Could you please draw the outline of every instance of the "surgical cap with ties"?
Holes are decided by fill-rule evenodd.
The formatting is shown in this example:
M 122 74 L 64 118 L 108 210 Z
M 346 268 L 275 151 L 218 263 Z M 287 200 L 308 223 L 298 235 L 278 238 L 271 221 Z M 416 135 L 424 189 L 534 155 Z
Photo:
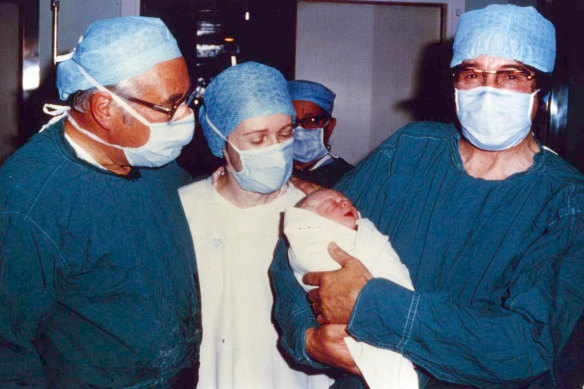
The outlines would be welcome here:
M 92 23 L 76 48 L 71 58 L 59 64 L 57 70 L 57 86 L 59 94 L 61 100 L 65 100 L 72 94 L 76 92 L 90 89 L 94 87 L 84 76 L 78 67 L 83 68 L 88 74 L 100 84 L 105 86 L 113 85 L 142 73 L 161 62 L 177 58 L 182 56 L 175 39 L 164 23 L 158 18 L 130 16 L 98 20 Z
M 226 69 L 217 76 L 213 80 L 206 89 L 204 96 L 204 103 L 199 112 L 199 120 L 211 152 L 216 156 L 223 157 L 223 151 L 225 140 L 234 129 L 244 120 L 257 117 L 284 114 L 290 115 L 295 121 L 295 112 L 291 102 L 286 82 L 282 74 L 276 69 L 266 65 L 254 62 L 246 62 Z M 222 138 L 217 132 L 223 135 Z

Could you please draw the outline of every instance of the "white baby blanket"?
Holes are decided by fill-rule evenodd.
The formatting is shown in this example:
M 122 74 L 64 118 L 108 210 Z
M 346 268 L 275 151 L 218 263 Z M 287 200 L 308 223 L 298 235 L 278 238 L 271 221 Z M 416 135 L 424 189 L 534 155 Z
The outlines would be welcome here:
M 409 272 L 406 266 L 402 264 L 397 254 L 393 249 L 387 236 L 380 233 L 372 222 L 364 218 L 359 218 L 357 231 L 356 231 L 308 210 L 291 207 L 286 210 L 284 220 L 284 232 L 290 244 L 288 255 L 291 267 L 298 281 L 306 291 L 315 287 L 302 283 L 302 276 L 308 272 L 337 270 L 341 266 L 328 254 L 327 247 L 330 242 L 334 242 L 351 255 L 357 258 L 366 266 L 373 276 L 385 278 L 413 291 Z M 370 389 L 418 389 L 418 378 L 411 362 L 400 354 L 392 350 L 380 348 L 358 341 L 348 336 L 345 341 L 353 359 L 361 371 Z

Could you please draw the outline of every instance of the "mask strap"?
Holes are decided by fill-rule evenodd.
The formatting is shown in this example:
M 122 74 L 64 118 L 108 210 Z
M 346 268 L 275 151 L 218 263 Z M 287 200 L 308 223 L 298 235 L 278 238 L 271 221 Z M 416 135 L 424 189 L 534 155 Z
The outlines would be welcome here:
M 230 144 L 240 155 L 241 153 L 241 151 L 235 146 L 230 142 L 227 139 L 218 129 L 213 123 L 210 119 L 206 111 L 205 114 L 205 118 L 207 121 L 209 125 L 217 135 L 221 137 L 225 142 Z
M 121 98 L 112 92 L 107 89 L 96 81 L 92 76 L 87 73 L 85 69 L 75 62 L 76 67 L 77 66 L 84 77 L 96 88 L 111 95 L 114 101 L 120 105 L 130 113 L 145 126 L 149 126 L 150 122 L 148 121 Z
M 104 144 L 108 146 L 122 150 L 124 149 L 124 147 L 117 145 L 108 143 L 96 135 L 86 130 L 79 125 L 70 114 L 68 117 L 69 122 L 79 131 L 94 140 L 100 143 Z
M 43 132 L 47 128 L 55 123 L 59 121 L 64 117 L 65 117 L 70 109 L 70 107 L 61 105 L 49 104 L 48 103 L 43 106 L 43 112 L 48 115 L 53 117 L 40 128 L 39 132 Z

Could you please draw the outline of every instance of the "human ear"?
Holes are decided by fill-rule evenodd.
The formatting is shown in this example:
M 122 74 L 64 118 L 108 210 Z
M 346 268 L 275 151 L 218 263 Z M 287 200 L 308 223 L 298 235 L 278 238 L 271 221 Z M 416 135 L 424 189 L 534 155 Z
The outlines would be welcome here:
M 228 142 L 225 142 L 223 149 L 223 154 L 226 164 L 226 166 L 232 169 L 237 172 L 242 170 L 242 165 L 240 157 L 236 150 L 229 146 Z
M 331 137 L 336 125 L 336 118 L 331 118 L 328 124 L 325 126 L 324 131 L 323 138 L 324 144 L 328 146 L 330 137 Z
M 91 96 L 90 101 L 91 112 L 94 119 L 101 127 L 108 130 L 113 127 L 114 113 L 114 107 L 113 100 L 110 94 L 101 91 L 97 92 Z

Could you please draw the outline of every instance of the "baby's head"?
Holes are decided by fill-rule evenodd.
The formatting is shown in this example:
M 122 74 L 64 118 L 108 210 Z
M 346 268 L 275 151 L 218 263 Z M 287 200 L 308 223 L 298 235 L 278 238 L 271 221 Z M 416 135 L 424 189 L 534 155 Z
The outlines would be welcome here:
M 296 207 L 308 210 L 316 213 L 321 216 L 337 222 L 349 228 L 357 230 L 357 222 L 359 218 L 359 214 L 357 210 L 350 201 L 341 193 L 337 191 L 329 189 L 320 189 L 308 195 L 297 204 Z

